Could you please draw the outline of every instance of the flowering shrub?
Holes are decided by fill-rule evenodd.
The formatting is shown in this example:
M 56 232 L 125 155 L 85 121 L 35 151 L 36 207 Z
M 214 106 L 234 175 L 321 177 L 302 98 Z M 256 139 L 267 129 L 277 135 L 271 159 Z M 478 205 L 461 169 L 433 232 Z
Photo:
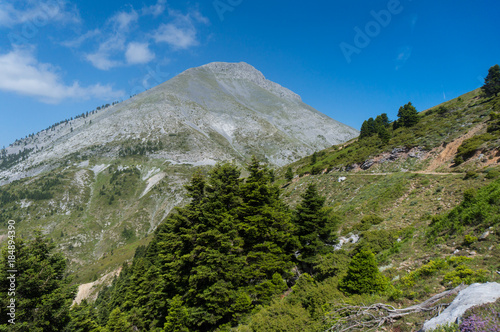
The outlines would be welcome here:
M 494 303 L 491 303 L 480 306 L 474 307 L 467 310 L 462 318 L 462 322 L 460 325 L 460 332 L 500 332 L 500 300 L 498 300 Z

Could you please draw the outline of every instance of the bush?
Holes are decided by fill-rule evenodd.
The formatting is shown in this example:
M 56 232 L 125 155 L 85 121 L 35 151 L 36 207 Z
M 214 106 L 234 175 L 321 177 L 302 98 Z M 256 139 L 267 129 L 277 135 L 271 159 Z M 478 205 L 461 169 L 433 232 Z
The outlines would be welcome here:
M 348 267 L 347 275 L 343 278 L 341 280 L 339 284 L 339 288 L 342 292 L 350 294 L 362 294 L 379 293 L 384 291 L 388 288 L 389 284 L 387 280 L 379 271 L 375 259 L 375 255 L 369 251 L 362 251 L 353 257 Z
M 464 265 L 458 265 L 455 270 L 446 274 L 443 279 L 444 284 L 449 283 L 454 287 L 462 283 L 471 284 L 477 282 L 486 282 L 487 280 L 486 273 L 488 272 L 484 270 L 479 270 L 475 271 Z
M 464 180 L 477 178 L 478 177 L 478 173 L 474 171 L 470 170 L 468 171 L 467 171 L 465 176 L 464 179 Z
M 377 225 L 383 222 L 384 219 L 376 215 L 366 215 L 361 219 L 361 223 L 365 224 L 376 225 Z
M 487 331 L 497 332 L 500 331 L 500 300 L 498 300 L 494 303 L 490 303 L 479 306 L 472 307 L 466 311 L 462 317 L 462 322 L 460 325 L 460 332 Z
M 457 332 L 462 331 L 459 329 L 459 325 L 455 323 L 447 323 L 447 324 L 436 327 L 435 329 L 429 330 L 429 332 Z
M 294 331 L 298 332 L 307 331 L 318 331 L 319 327 L 317 322 L 312 321 L 306 309 L 305 309 L 299 304 L 292 305 L 282 300 L 276 300 L 269 306 L 264 308 L 252 316 L 250 324 L 246 328 L 240 327 L 239 331 L 260 331 L 264 332 L 269 331 Z
M 364 232 L 361 240 L 356 247 L 357 252 L 365 251 L 369 251 L 377 254 L 384 250 L 391 248 L 396 239 L 396 235 L 386 230 L 376 230 L 372 231 L 368 231 Z
M 469 246 L 474 243 L 478 240 L 478 238 L 469 234 L 466 234 L 464 240 L 464 244 L 467 246 Z
M 447 262 L 441 259 L 435 259 L 437 260 L 432 260 L 427 263 L 414 271 L 411 272 L 405 276 L 401 279 L 403 286 L 410 288 L 414 286 L 416 281 L 422 277 L 426 277 L 434 274 L 442 269 L 447 268 Z
M 487 170 L 485 178 L 489 179 L 493 179 L 497 178 L 500 174 L 500 171 L 499 171 L 495 169 L 489 169 L 491 170 Z

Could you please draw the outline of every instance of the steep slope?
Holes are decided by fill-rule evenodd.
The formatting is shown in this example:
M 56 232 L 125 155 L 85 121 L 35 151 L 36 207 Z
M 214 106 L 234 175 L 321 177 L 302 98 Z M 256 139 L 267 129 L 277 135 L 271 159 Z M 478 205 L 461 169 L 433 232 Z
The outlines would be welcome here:
M 121 103 L 63 122 L 39 133 L 17 141 L 0 154 L 0 231 L 6 229 L 8 219 L 15 220 L 19 234 L 26 234 L 36 228 L 40 228 L 55 241 L 59 248 L 70 259 L 70 267 L 77 275 L 77 281 L 94 281 L 103 273 L 112 271 L 133 255 L 134 248 L 149 241 L 149 236 L 172 209 L 186 202 L 183 185 L 197 169 L 205 171 L 219 161 L 232 161 L 241 166 L 253 155 L 274 165 L 282 165 L 318 150 L 347 140 L 357 135 L 357 131 L 339 123 L 304 104 L 298 96 L 289 90 L 265 79 L 261 73 L 248 64 L 213 63 L 197 68 L 190 69 L 163 84 Z
M 71 155 L 79 155 L 81 159 L 87 157 L 116 157 L 142 149 L 152 159 L 168 160 L 173 163 L 213 164 L 217 161 L 237 159 L 242 162 L 252 155 L 256 155 L 272 164 L 280 166 L 323 148 L 349 140 L 359 134 L 356 130 L 340 123 L 320 113 L 302 102 L 299 96 L 275 83 L 266 80 L 260 71 L 245 63 L 212 63 L 201 67 L 190 69 L 162 84 L 137 96 L 99 112 L 64 123 L 17 142 L 6 149 L 7 155 L 33 149 L 25 159 L 7 169 L 0 170 L 0 184 L 41 173 L 62 162 Z
M 309 313 L 318 308 L 331 308 L 317 314 L 303 315 L 306 322 L 331 320 L 323 330 L 340 330 L 335 319 L 336 312 L 353 314 L 345 322 L 346 326 L 353 326 L 362 321 L 344 303 L 359 305 L 365 309 L 376 303 L 387 303 L 397 308 L 415 305 L 459 284 L 500 280 L 498 258 L 500 254 L 499 192 L 500 184 L 500 98 L 486 98 L 479 89 L 420 113 L 418 125 L 408 128 L 388 129 L 390 137 L 384 142 L 377 134 L 323 150 L 280 169 L 276 180 L 282 185 L 284 199 L 292 207 L 297 206 L 309 185 L 315 185 L 324 197 L 333 217 L 337 218 L 339 242 L 333 255 L 319 258 L 313 281 L 295 288 L 284 305 L 272 304 L 249 319 L 249 326 L 258 326 L 270 320 L 275 309 L 285 317 L 300 303 Z M 384 294 L 344 298 L 336 284 L 346 273 L 348 261 L 358 252 L 368 249 L 375 254 L 379 269 L 391 282 L 392 288 Z M 416 331 L 436 313 L 414 313 L 384 326 L 389 331 Z M 291 180 L 285 179 L 286 172 L 289 167 L 295 176 Z M 280 327 L 286 331 L 289 322 L 280 322 Z M 453 296 L 443 300 L 444 305 L 452 301 Z

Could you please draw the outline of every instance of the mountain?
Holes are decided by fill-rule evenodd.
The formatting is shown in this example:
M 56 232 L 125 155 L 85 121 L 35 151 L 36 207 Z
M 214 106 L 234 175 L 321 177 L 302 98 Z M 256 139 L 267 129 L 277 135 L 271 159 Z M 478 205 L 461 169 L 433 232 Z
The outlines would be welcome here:
M 253 154 L 275 166 L 281 166 L 313 152 L 348 140 L 358 135 L 358 131 L 334 120 L 303 103 L 298 95 L 283 87 L 266 79 L 262 73 L 246 63 L 211 63 L 200 67 L 190 69 L 162 84 L 128 100 L 109 107 L 102 111 L 65 122 L 10 145 L 5 151 L 7 156 L 30 150 L 21 162 L 0 170 L 0 185 L 18 179 L 39 174 L 76 157 L 81 160 L 92 157 L 116 158 L 128 154 L 136 154 L 140 151 L 152 159 L 166 160 L 173 164 L 213 165 L 218 161 L 235 159 L 243 163 Z
M 62 122 L 10 145 L 0 155 L 0 230 L 6 229 L 8 219 L 14 219 L 19 233 L 28 233 L 38 228 L 51 237 L 70 262 L 70 269 L 77 274 L 77 281 L 91 281 L 116 268 L 132 256 L 136 246 L 147 243 L 159 223 L 177 206 L 184 204 L 187 200 L 183 186 L 197 169 L 205 172 L 219 161 L 231 161 L 241 166 L 254 155 L 276 167 L 293 161 L 319 150 L 348 140 L 358 135 L 358 131 L 329 118 L 302 102 L 299 96 L 284 87 L 265 79 L 262 73 L 246 63 L 212 63 L 196 68 L 190 69 L 162 84 L 126 101 L 102 108 Z

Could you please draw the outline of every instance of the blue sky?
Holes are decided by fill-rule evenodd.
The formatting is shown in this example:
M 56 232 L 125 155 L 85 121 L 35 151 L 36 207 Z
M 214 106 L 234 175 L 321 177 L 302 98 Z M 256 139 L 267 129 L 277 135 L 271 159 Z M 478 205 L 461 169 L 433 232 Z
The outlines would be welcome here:
M 92 110 L 97 106 L 126 98 L 171 78 L 189 68 L 215 61 L 246 62 L 257 68 L 268 78 L 300 94 L 305 102 L 335 119 L 359 129 L 363 119 L 385 112 L 394 120 L 399 106 L 411 101 L 420 111 L 480 87 L 489 67 L 500 62 L 499 23 L 500 3 L 494 0 L 464 1 L 391 0 L 287 1 L 236 0 L 174 1 L 157 0 L 128 1 L 1 0 L 0 5 L 0 147 L 66 118 Z

